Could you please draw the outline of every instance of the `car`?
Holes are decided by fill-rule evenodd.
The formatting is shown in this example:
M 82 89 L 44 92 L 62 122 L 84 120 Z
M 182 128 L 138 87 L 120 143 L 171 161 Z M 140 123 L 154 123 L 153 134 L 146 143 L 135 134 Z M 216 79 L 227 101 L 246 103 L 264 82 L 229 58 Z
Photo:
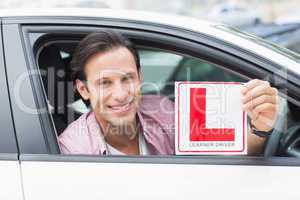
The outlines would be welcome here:
M 300 176 L 299 114 L 300 100 L 300 56 L 286 49 L 231 27 L 186 17 L 173 16 L 134 11 L 124 11 L 105 9 L 49 9 L 25 10 L 0 10 L 1 29 L 0 34 L 0 77 L 1 98 L 0 170 L 1 182 L 0 199 L 28 200 L 79 199 L 190 199 L 207 198 L 212 200 L 227 199 L 280 199 L 298 200 L 300 196 L 298 192 L 298 183 Z M 244 82 L 255 78 L 269 81 L 271 85 L 277 88 L 281 99 L 279 116 L 275 127 L 265 146 L 264 153 L 260 156 L 112 156 L 61 155 L 56 137 L 81 114 L 89 110 L 74 91 L 70 77 L 69 66 L 74 49 L 82 38 L 88 34 L 105 29 L 111 29 L 121 32 L 135 44 L 140 54 L 145 84 L 143 90 L 144 94 L 159 93 L 174 99 L 174 82 L 178 80 L 183 81 L 235 81 Z
M 248 33 L 253 34 L 264 39 L 276 44 L 280 45 L 293 51 L 297 53 L 300 53 L 300 38 L 298 37 L 300 33 L 300 23 L 299 22 L 295 22 L 291 23 L 264 23 L 256 25 L 246 26 L 240 29 Z
M 262 18 L 259 13 L 254 8 L 246 7 L 242 5 L 229 3 L 224 3 L 218 5 L 214 7 L 213 8 L 207 15 L 209 20 L 213 20 L 218 22 L 227 24 L 233 26 L 240 27 L 249 25 L 258 24 L 262 22 Z

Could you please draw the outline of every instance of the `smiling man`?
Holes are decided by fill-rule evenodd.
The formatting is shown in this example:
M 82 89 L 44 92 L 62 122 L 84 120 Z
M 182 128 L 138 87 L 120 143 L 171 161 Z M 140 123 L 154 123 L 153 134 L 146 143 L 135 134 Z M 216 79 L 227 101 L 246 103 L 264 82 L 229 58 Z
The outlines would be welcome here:
M 76 49 L 71 64 L 73 80 L 78 92 L 84 100 L 90 103 L 92 111 L 83 115 L 78 119 L 69 125 L 59 138 L 59 143 L 62 153 L 67 154 L 117 155 L 173 155 L 175 151 L 174 134 L 174 106 L 173 102 L 164 97 L 156 95 L 141 95 L 141 90 L 142 78 L 140 70 L 140 63 L 138 54 L 131 42 L 119 33 L 108 30 L 90 34 L 82 40 Z M 253 127 L 261 133 L 270 131 L 273 127 L 278 113 L 278 104 L 277 89 L 270 87 L 268 82 L 257 80 L 252 80 L 246 84 L 242 90 L 243 101 L 243 108 L 247 113 L 251 120 Z M 249 129 L 248 135 L 249 139 L 248 146 L 249 154 L 253 154 L 260 153 L 264 147 L 265 138 L 263 134 L 255 134 Z

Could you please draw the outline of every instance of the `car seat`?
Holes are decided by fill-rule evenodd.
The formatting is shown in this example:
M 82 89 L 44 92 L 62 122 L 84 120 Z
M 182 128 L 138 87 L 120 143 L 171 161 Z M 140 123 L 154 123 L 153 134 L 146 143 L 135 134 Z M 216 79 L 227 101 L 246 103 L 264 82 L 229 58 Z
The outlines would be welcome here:
M 70 78 L 70 70 L 65 64 L 63 60 L 58 47 L 54 45 L 50 45 L 43 48 L 38 58 L 38 62 L 39 68 L 45 72 L 47 72 L 42 74 L 42 79 L 48 102 L 48 106 L 53 119 L 54 124 L 57 132 L 59 134 L 65 129 L 70 122 L 74 120 L 74 111 L 68 109 L 68 104 L 74 102 L 74 88 Z

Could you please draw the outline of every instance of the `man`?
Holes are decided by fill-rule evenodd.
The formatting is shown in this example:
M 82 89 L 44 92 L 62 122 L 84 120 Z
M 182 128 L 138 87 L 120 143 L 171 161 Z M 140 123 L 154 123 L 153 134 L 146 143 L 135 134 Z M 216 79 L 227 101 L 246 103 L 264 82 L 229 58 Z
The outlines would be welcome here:
M 67 129 L 59 136 L 59 143 L 62 153 L 67 154 L 120 155 L 174 155 L 174 104 L 165 97 L 154 95 L 146 95 L 142 96 L 140 92 L 141 88 L 142 78 L 140 68 L 139 56 L 130 41 L 117 32 L 107 30 L 90 34 L 82 40 L 75 51 L 71 65 L 73 79 L 77 90 L 83 99 L 91 104 L 92 111 L 83 115 L 67 127 Z M 244 85 L 242 92 L 242 96 L 243 108 L 247 113 L 251 121 L 252 126 L 257 130 L 267 132 L 271 130 L 274 126 L 278 111 L 277 90 L 271 87 L 268 82 L 257 80 L 253 80 Z M 261 153 L 265 142 L 265 138 L 252 133 L 249 128 L 248 135 L 249 139 L 248 150 L 249 155 Z

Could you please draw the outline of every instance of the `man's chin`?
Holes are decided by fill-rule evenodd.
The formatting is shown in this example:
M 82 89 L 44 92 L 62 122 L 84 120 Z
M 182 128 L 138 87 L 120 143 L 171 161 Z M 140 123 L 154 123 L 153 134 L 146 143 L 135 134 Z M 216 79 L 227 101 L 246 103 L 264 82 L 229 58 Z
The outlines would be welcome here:
M 111 118 L 107 119 L 107 122 L 114 126 L 120 127 L 124 126 L 128 126 L 129 125 L 134 124 L 135 120 L 135 117 L 120 117 L 116 118 Z

